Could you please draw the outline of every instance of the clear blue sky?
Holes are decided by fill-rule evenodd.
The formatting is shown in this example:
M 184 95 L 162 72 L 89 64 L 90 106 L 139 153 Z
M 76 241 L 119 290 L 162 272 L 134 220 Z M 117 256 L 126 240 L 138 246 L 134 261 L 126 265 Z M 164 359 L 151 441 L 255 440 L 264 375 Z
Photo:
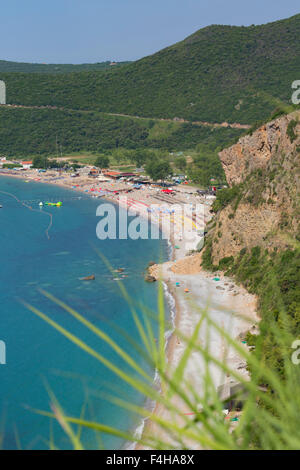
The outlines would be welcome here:
M 222 24 L 241 25 L 260 24 L 292 16 L 300 12 L 299 0 L 252 0 L 248 3 L 244 0 L 5 0 L 1 0 L 0 59 L 32 62 L 67 63 L 98 62 L 111 59 L 120 60 L 134 60 L 153 53 L 184 38 L 199 29 L 211 24 Z

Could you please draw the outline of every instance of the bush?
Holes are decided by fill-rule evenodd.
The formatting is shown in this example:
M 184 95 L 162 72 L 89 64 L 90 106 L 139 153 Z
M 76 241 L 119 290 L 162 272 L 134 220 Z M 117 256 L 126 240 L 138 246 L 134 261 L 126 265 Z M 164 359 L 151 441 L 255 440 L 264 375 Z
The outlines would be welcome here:
M 295 129 L 298 123 L 296 120 L 293 120 L 289 122 L 287 129 L 287 135 L 288 135 L 291 142 L 292 143 L 296 140 L 297 136 L 295 133 Z
M 216 199 L 212 205 L 212 209 L 215 213 L 219 211 L 233 202 L 233 201 L 238 200 L 242 193 L 241 188 L 242 190 L 242 185 L 236 185 L 231 188 L 227 188 L 219 191 L 217 193 Z

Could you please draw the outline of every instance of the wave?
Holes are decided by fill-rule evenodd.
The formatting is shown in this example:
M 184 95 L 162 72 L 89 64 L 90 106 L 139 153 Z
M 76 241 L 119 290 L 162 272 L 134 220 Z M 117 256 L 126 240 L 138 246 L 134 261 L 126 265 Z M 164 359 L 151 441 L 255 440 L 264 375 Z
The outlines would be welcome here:
M 163 284 L 164 293 L 169 309 L 170 318 L 172 327 L 165 332 L 165 351 L 167 350 L 169 342 L 175 329 L 176 308 L 176 304 L 175 299 L 169 289 L 168 285 L 164 281 Z M 141 421 L 136 428 L 134 432 L 134 436 L 138 441 L 142 437 L 148 417 L 146 417 L 141 419 Z M 154 412 L 156 405 L 156 401 L 150 400 L 152 399 L 147 399 L 144 405 L 145 409 L 152 413 Z M 155 388 L 159 391 L 161 391 L 160 378 L 158 372 L 156 368 L 154 375 L 153 383 Z M 136 446 L 136 442 L 126 442 L 124 446 L 124 450 L 134 450 Z M 169 243 L 171 250 L 173 249 L 171 243 Z

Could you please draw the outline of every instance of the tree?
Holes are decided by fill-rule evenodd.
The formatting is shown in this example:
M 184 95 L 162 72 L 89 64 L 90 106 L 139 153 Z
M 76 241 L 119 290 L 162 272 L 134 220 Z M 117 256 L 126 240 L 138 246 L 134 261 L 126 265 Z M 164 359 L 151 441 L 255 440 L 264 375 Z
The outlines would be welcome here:
M 44 156 L 38 155 L 33 158 L 33 168 L 41 169 L 45 169 L 49 167 L 49 162 L 48 158 Z
M 172 174 L 172 170 L 169 163 L 167 161 L 159 160 L 157 161 L 149 161 L 146 166 L 146 172 L 154 181 L 161 180 L 165 180 L 168 176 Z
M 139 168 L 145 165 L 145 164 L 149 158 L 149 156 L 150 156 L 148 151 L 144 149 L 140 149 L 138 150 L 137 150 L 133 153 L 131 158 L 132 160 Z
M 186 169 L 187 165 L 187 163 L 185 157 L 178 157 L 177 159 L 176 157 L 175 164 L 176 168 L 177 168 L 183 171 Z
M 81 165 L 77 163 L 72 163 L 72 167 L 74 171 L 76 171 L 81 168 Z
M 104 168 L 108 168 L 109 166 L 110 161 L 108 156 L 104 155 L 97 157 L 96 161 L 95 162 L 95 166 L 101 169 Z

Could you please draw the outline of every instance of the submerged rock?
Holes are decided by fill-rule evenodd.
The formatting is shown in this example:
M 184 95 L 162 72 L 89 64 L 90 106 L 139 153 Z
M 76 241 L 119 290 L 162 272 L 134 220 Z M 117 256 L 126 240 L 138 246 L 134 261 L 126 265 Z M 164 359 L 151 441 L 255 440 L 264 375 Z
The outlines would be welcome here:
M 156 278 L 155 277 L 150 275 L 151 274 L 146 274 L 145 279 L 145 281 L 151 283 L 156 282 Z
M 86 277 L 81 278 L 82 281 L 86 281 L 95 280 L 95 275 L 91 275 Z

